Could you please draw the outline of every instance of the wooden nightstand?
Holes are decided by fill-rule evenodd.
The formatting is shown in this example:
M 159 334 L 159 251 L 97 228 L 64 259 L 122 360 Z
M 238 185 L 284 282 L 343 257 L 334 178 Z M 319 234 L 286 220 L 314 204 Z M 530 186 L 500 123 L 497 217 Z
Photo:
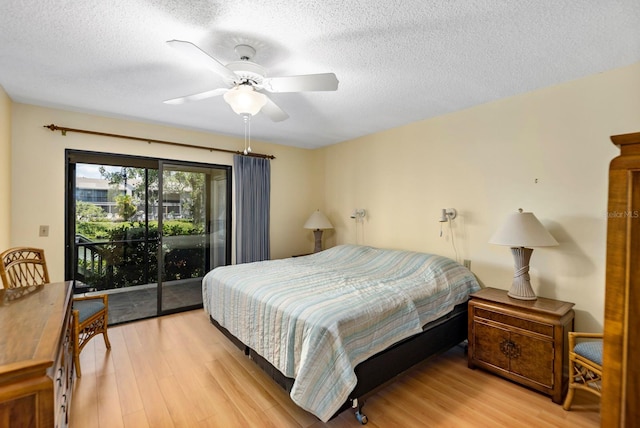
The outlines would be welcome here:
M 560 404 L 567 389 L 568 377 L 565 364 L 568 360 L 567 332 L 573 331 L 574 318 L 573 303 L 538 297 L 535 301 L 518 300 L 508 297 L 507 291 L 493 288 L 485 288 L 470 296 L 468 318 L 468 335 L 469 341 L 468 364 L 470 368 L 482 368 L 551 396 L 553 402 Z

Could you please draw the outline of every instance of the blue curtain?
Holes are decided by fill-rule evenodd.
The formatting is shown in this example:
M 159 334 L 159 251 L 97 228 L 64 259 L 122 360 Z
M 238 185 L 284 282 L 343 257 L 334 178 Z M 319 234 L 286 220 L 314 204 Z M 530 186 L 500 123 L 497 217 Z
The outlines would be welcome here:
M 270 163 L 269 159 L 238 155 L 234 155 L 234 173 L 236 196 L 235 206 L 236 216 L 236 263 L 242 263 L 266 260 L 270 259 L 269 225 L 270 221 Z

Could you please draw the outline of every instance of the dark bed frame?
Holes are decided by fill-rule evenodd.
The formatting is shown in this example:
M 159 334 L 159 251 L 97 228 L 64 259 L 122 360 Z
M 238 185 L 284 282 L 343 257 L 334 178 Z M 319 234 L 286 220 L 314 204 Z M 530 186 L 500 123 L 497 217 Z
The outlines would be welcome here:
M 416 364 L 428 358 L 444 352 L 467 339 L 467 302 L 456 306 L 450 313 L 428 324 L 423 328 L 423 332 L 405 339 L 378 353 L 356 366 L 355 371 L 358 381 L 348 400 L 343 405 L 332 417 L 333 418 L 348 408 L 356 408 L 356 417 L 363 425 L 368 421 L 360 409 L 364 403 L 362 399 L 379 387 Z M 215 326 L 282 387 L 289 393 L 293 385 L 294 379 L 285 376 L 264 358 L 243 343 L 211 317 L 211 323 Z

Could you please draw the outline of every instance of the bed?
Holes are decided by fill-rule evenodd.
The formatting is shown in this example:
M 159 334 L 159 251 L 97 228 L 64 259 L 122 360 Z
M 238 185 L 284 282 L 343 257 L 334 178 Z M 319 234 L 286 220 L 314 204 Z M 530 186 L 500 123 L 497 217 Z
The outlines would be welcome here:
M 325 422 L 372 389 L 428 356 L 445 350 L 466 339 L 466 304 L 469 294 L 481 289 L 471 272 L 451 259 L 431 254 L 354 245 L 340 245 L 309 256 L 218 267 L 209 272 L 203 279 L 203 305 L 213 323 L 289 391 L 293 401 Z M 366 422 L 358 407 L 356 416 Z

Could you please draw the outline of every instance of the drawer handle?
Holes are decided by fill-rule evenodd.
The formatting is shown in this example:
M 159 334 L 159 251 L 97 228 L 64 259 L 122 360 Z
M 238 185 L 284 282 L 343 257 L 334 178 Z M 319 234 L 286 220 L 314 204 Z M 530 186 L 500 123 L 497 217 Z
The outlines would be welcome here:
M 519 357 L 521 353 L 520 350 L 520 348 L 516 343 L 512 342 L 511 354 L 511 358 L 515 358 L 514 359 Z
M 511 343 L 509 340 L 505 339 L 500 344 L 500 350 L 505 356 L 509 357 L 509 348 L 511 344 Z
M 518 358 L 521 353 L 520 348 L 517 344 L 510 340 L 506 339 L 500 343 L 500 351 L 506 356 L 510 358 Z

